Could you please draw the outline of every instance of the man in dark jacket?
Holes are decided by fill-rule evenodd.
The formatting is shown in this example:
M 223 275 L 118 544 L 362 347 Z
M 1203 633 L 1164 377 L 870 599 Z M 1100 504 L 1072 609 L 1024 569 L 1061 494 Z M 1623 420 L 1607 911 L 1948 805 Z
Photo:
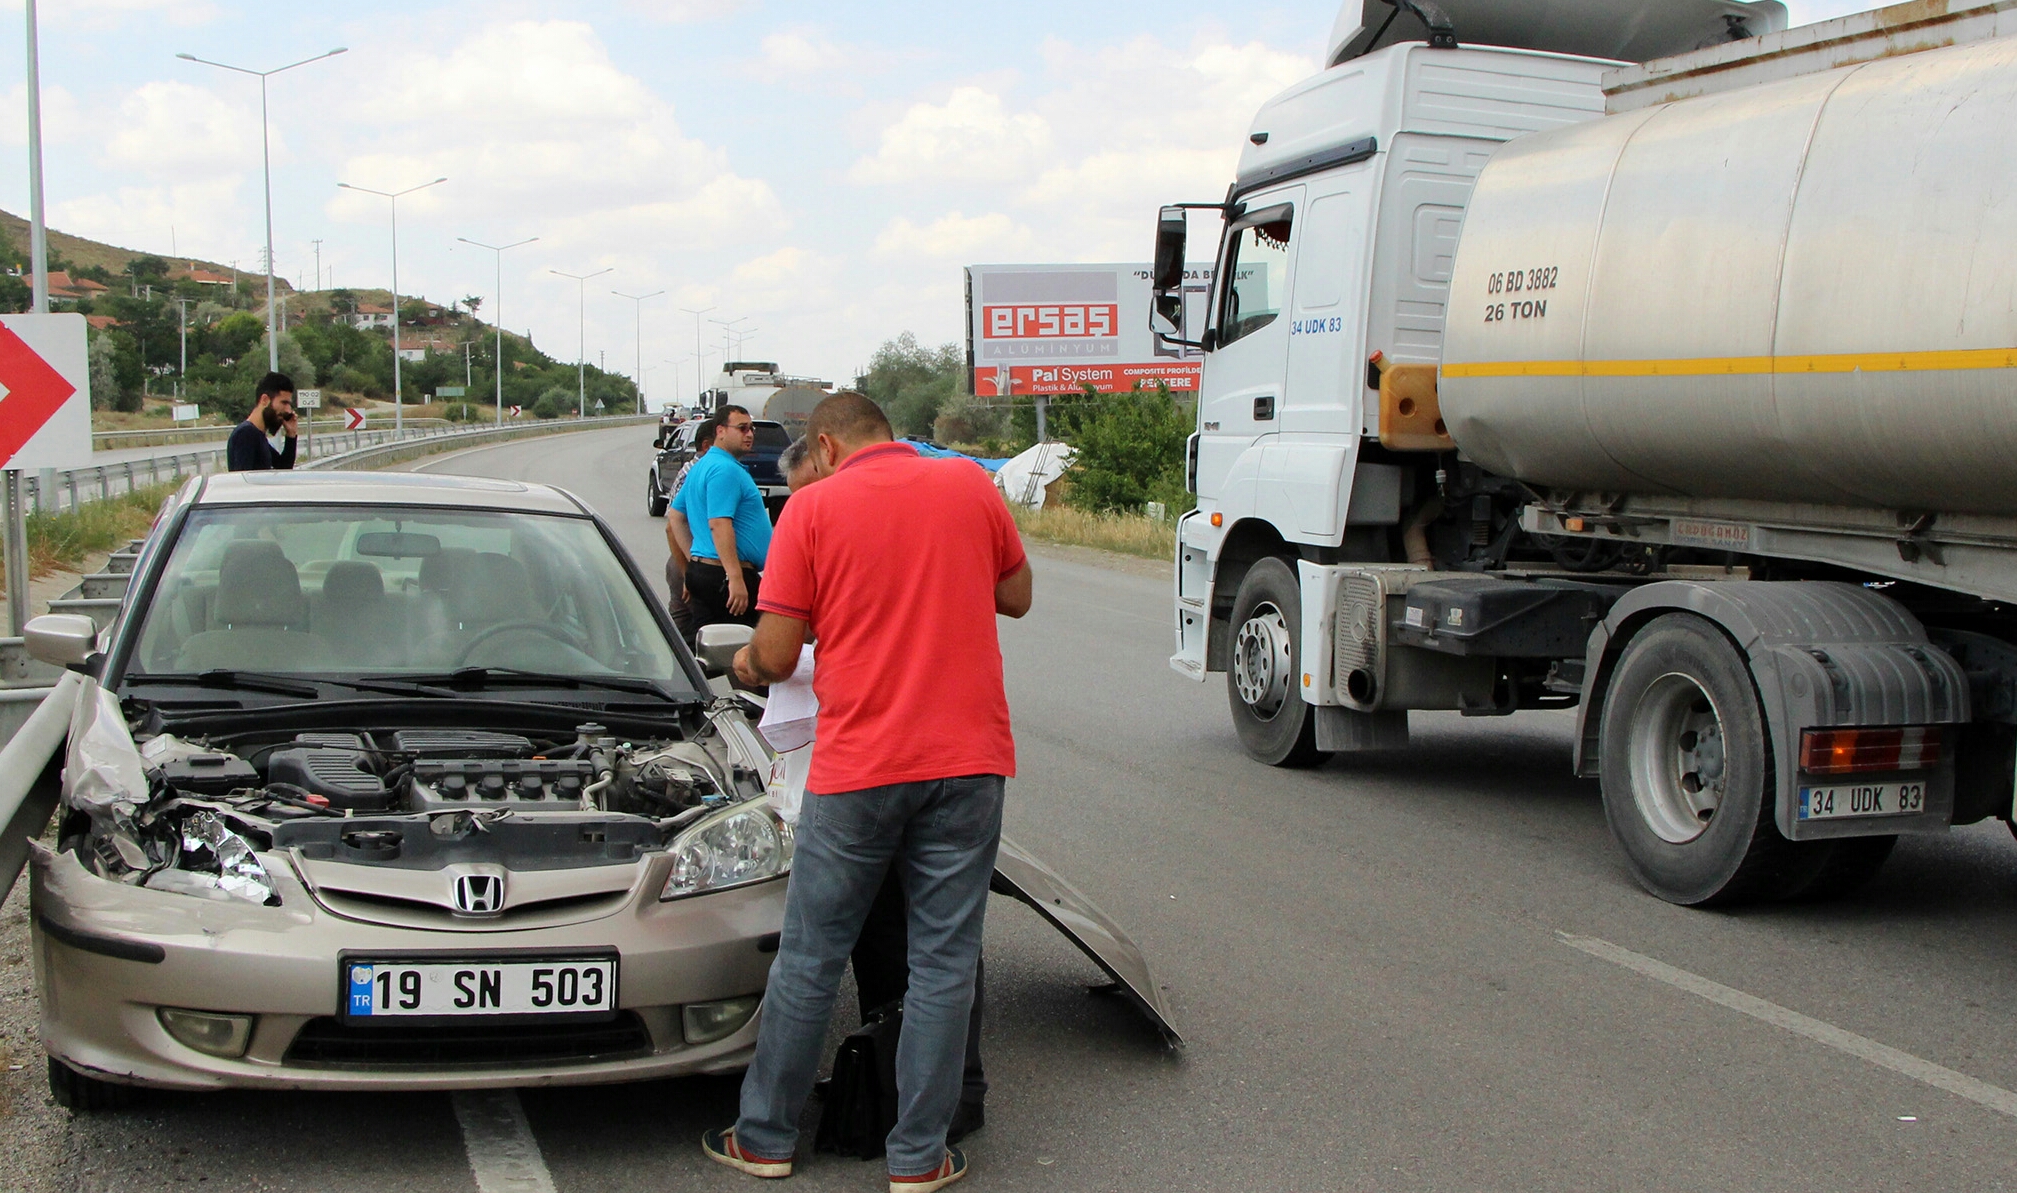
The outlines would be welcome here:
M 253 407 L 246 420 L 234 429 L 227 443 L 227 462 L 229 471 L 292 469 L 296 461 L 297 437 L 294 382 L 284 374 L 270 371 L 259 382 Z M 276 449 L 269 436 L 284 433 L 284 446 Z

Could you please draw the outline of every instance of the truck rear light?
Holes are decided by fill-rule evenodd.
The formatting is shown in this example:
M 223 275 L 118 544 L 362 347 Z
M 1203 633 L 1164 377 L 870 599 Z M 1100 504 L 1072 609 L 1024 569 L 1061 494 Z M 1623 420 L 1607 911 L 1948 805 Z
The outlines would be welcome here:
M 1812 775 L 1835 775 L 1870 772 L 1887 772 L 1927 769 L 1937 766 L 1941 760 L 1942 739 L 1939 727 L 1885 727 L 1863 728 L 1809 729 L 1801 733 L 1800 770 Z

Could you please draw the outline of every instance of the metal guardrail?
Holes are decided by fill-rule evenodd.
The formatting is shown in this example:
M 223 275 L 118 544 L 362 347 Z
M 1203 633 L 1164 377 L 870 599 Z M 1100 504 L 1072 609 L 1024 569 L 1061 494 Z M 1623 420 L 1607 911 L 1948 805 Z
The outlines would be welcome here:
M 162 445 L 183 442 L 197 442 L 227 438 L 237 425 L 206 424 L 200 426 L 109 430 L 92 432 L 93 450 L 111 450 L 121 448 Z M 337 418 L 315 420 L 311 425 L 315 435 L 343 433 L 345 419 Z M 449 420 L 434 418 L 406 418 L 405 423 L 408 428 L 423 427 L 455 426 Z
M 227 465 L 224 447 L 67 470 L 46 469 L 23 477 L 29 511 L 39 513 L 73 509 L 83 503 L 157 484 L 223 471 Z M 404 440 L 395 440 L 393 428 L 370 428 L 358 431 L 319 431 L 312 436 L 311 468 L 370 466 L 359 453 L 381 446 L 404 452 L 416 443 L 426 445 L 424 451 L 439 450 L 442 440 L 477 443 L 488 437 L 504 440 L 526 436 L 649 421 L 656 416 L 620 415 L 586 419 L 532 420 L 499 430 L 488 426 L 473 428 L 443 420 L 427 420 L 437 425 L 415 427 L 410 419 Z
M 488 427 L 456 431 L 441 435 L 417 438 L 411 435 L 405 440 L 364 447 L 317 460 L 307 467 L 319 470 L 381 467 L 411 457 L 464 446 L 475 446 L 561 432 L 655 423 L 656 414 L 606 416 L 590 418 L 545 420 L 500 428 Z

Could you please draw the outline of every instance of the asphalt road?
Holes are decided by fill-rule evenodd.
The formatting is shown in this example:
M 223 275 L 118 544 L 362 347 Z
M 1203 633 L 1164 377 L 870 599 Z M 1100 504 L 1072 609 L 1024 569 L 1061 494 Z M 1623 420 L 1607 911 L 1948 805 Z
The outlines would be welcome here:
M 1569 719 L 1560 713 L 1492 721 L 1416 713 L 1411 748 L 1298 773 L 1268 770 L 1243 758 L 1226 718 L 1222 683 L 1195 686 L 1168 670 L 1167 586 L 1159 567 L 1040 549 L 1035 611 L 1002 630 L 1022 771 L 1011 787 L 1008 831 L 1129 926 L 1166 983 L 1189 1047 L 1170 1054 L 1124 1005 L 1083 992 L 1100 974 L 1022 906 L 997 898 L 989 922 L 989 1126 L 971 1140 L 972 1188 L 1007 1190 L 2017 1189 L 2010 1149 L 2017 1085 L 2017 849 L 2000 822 L 1904 843 L 1879 881 L 1851 900 L 1718 913 L 1674 909 L 1635 888 L 1607 834 L 1595 785 L 1568 776 Z M 155 1097 L 133 1112 L 42 1124 L 29 1134 L 53 1189 L 140 1190 L 184 1182 L 210 1189 L 620 1192 L 753 1187 L 699 1157 L 699 1131 L 732 1118 L 736 1081 L 715 1079 L 518 1095 L 533 1147 L 508 1155 L 514 1106 L 425 1095 Z M 664 558 L 659 528 L 642 510 L 649 429 L 621 429 L 438 456 L 420 469 L 556 481 L 600 507 L 652 575 Z M 879 1166 L 821 1156 L 802 1164 L 795 1189 L 878 1188 Z M 21 1115 L 30 1092 L 18 1073 L 3 1084 Z

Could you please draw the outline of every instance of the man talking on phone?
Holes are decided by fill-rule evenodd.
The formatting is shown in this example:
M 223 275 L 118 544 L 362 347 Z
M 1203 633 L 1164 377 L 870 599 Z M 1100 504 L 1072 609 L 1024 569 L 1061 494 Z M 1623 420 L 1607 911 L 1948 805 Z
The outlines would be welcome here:
M 258 383 L 254 405 L 246 420 L 234 429 L 227 442 L 227 463 L 229 471 L 293 469 L 296 459 L 298 431 L 294 406 L 295 385 L 287 375 L 270 371 Z

